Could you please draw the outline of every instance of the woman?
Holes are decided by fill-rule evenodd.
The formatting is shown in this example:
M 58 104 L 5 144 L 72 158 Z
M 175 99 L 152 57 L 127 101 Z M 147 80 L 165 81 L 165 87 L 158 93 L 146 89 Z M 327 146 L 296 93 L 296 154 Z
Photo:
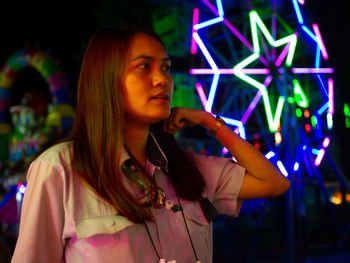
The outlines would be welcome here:
M 271 197 L 283 194 L 289 187 L 289 182 L 262 154 L 228 128 L 222 120 L 205 111 L 183 108 L 171 108 L 171 98 L 173 90 L 173 82 L 170 73 L 171 62 L 160 39 L 154 33 L 141 29 L 129 27 L 115 27 L 101 30 L 92 37 L 84 55 L 78 86 L 78 100 L 77 113 L 72 138 L 50 148 L 32 163 L 27 175 L 28 185 L 23 204 L 19 236 L 12 262 L 212 262 L 212 245 L 211 220 L 216 210 L 220 213 L 237 216 L 243 199 Z M 206 128 L 234 155 L 239 164 L 224 158 L 203 156 L 182 150 L 176 144 L 173 135 L 185 125 L 201 125 Z

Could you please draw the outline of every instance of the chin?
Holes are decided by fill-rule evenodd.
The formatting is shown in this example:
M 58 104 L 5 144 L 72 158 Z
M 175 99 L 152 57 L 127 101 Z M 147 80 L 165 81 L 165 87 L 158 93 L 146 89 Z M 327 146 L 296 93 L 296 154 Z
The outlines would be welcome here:
M 153 117 L 152 120 L 152 124 L 159 122 L 166 119 L 170 116 L 170 112 L 162 114 L 161 114 Z

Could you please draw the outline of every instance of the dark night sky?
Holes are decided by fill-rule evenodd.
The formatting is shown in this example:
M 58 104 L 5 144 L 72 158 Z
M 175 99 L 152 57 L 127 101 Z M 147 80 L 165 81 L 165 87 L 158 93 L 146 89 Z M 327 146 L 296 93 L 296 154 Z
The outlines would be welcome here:
M 0 64 L 4 63 L 7 57 L 15 51 L 27 47 L 33 47 L 51 51 L 52 55 L 60 60 L 63 67 L 74 85 L 76 80 L 83 51 L 89 36 L 100 26 L 119 23 L 131 23 L 151 25 L 150 13 L 154 5 L 142 0 L 124 1 L 86 1 L 80 3 L 74 0 L 48 1 L 44 4 L 33 1 L 22 2 L 17 0 L 1 4 L 0 24 L 1 29 L 0 34 Z M 319 24 L 329 55 L 329 65 L 335 68 L 336 110 L 339 116 L 335 118 L 335 132 L 344 142 L 349 147 L 349 136 L 344 133 L 349 131 L 340 127 L 343 123 L 342 106 L 344 102 L 350 102 L 349 90 L 350 76 L 350 67 L 348 49 L 348 42 L 344 39 L 349 32 L 348 9 L 343 4 L 347 1 L 305 0 L 315 20 Z M 166 2 L 171 3 L 176 0 L 171 0 Z
M 84 0 L 79 7 L 76 1 L 61 0 L 63 1 L 46 2 L 44 5 L 33 1 L 22 2 L 18 1 L 2 4 L 0 17 L 1 35 L 0 63 L 4 62 L 9 54 L 24 47 L 37 47 L 51 51 L 52 55 L 60 59 L 66 70 L 72 74 L 74 80 L 87 39 L 97 27 L 115 23 L 134 23 L 151 25 L 150 18 L 151 11 L 155 4 L 151 4 L 141 0 L 125 1 L 115 1 L 109 0 L 88 2 Z M 345 36 L 350 24 L 347 20 L 346 8 L 336 3 L 346 1 L 336 1 L 332 2 L 325 0 L 305 0 L 321 30 L 330 56 L 330 65 L 334 66 L 337 72 L 336 81 L 346 86 L 350 75 L 349 61 L 350 56 L 344 51 L 347 50 Z M 344 86 L 337 90 L 340 98 L 349 101 L 349 90 Z M 167 2 L 176 2 L 172 0 Z

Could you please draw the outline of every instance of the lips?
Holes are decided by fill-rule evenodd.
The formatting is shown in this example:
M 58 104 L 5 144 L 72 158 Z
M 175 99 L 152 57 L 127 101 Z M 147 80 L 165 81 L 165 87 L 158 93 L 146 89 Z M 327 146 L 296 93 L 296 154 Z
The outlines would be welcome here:
M 153 99 L 157 99 L 168 100 L 169 98 L 169 96 L 167 92 L 163 92 L 159 93 L 156 95 L 150 98 Z

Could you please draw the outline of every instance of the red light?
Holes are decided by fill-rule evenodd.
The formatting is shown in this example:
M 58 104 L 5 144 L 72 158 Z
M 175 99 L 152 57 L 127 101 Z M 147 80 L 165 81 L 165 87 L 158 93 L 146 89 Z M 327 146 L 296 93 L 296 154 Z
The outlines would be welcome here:
M 310 113 L 309 110 L 306 109 L 304 112 L 304 116 L 305 118 L 309 118 L 310 117 Z
M 305 127 L 306 132 L 309 133 L 311 132 L 311 125 L 310 124 L 306 124 Z
M 259 150 L 260 150 L 260 143 L 259 142 L 255 142 L 254 145 L 255 148 Z

